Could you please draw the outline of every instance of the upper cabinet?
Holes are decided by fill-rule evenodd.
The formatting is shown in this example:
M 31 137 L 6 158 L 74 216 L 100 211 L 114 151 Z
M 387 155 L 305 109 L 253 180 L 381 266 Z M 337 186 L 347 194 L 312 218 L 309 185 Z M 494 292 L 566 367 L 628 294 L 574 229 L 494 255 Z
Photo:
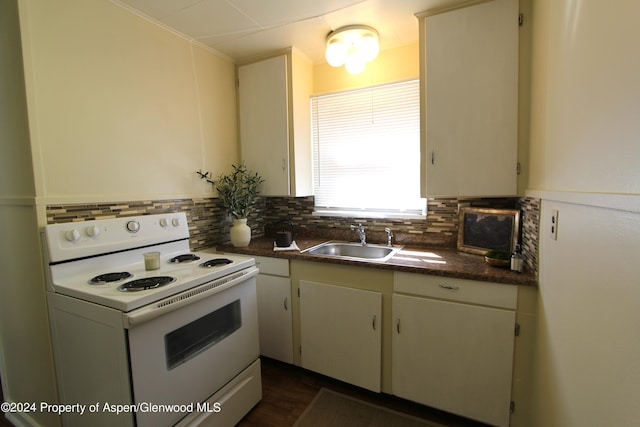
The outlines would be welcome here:
M 518 59 L 519 33 L 517 0 L 493 0 L 435 14 L 426 13 L 420 16 L 422 107 L 423 112 L 421 121 L 422 189 L 423 196 L 508 196 L 517 194 Z
M 309 101 L 312 90 L 312 82 L 313 69 L 311 63 L 291 49 L 284 54 L 243 65 L 238 66 L 239 117 L 241 158 L 249 169 L 256 171 L 265 179 L 261 193 L 266 196 L 304 196 L 312 194 L 310 127 Z

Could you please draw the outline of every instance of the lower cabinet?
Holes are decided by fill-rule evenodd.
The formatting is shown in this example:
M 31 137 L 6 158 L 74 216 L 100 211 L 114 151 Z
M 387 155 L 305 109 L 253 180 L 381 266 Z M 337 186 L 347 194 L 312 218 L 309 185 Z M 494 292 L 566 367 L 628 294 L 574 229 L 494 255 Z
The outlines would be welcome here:
M 256 277 L 261 355 L 285 362 L 373 391 L 386 393 L 495 426 L 528 425 L 524 386 L 529 383 L 527 360 L 531 350 L 533 320 L 535 289 L 519 290 L 518 286 L 368 268 L 254 256 L 261 273 Z M 519 312 L 518 323 L 526 324 L 515 345 L 516 316 Z M 521 362 L 513 365 L 516 348 Z M 512 401 L 516 401 L 516 412 L 512 413 Z
M 259 332 L 261 355 L 289 363 L 293 363 L 293 339 L 291 305 L 291 281 L 289 277 L 289 260 L 283 259 L 260 257 L 255 257 L 260 273 L 256 279 L 258 306 Z
M 253 256 L 260 271 L 256 279 L 260 348 L 260 354 L 267 357 L 288 363 L 293 363 L 293 325 L 291 291 L 291 280 L 289 276 L 289 259 Z
M 394 395 L 496 426 L 508 426 L 510 418 L 511 394 L 517 296 L 517 287 L 419 275 L 396 273 L 392 303 L 393 320 L 392 351 L 392 389 Z M 483 299 L 474 305 L 475 292 Z M 398 292 L 409 292 L 408 296 Z
M 377 392 L 381 391 L 382 315 L 382 293 L 307 281 L 299 281 L 300 300 L 301 365 L 305 368 L 358 386 Z

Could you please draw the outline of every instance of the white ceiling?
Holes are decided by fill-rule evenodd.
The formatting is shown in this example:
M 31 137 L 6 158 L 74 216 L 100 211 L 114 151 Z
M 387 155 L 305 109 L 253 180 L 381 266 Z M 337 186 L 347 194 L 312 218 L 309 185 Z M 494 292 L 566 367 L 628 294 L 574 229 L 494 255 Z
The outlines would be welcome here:
M 315 63 L 323 63 L 326 35 L 341 26 L 359 24 L 372 26 L 379 31 L 381 50 L 416 42 L 418 38 L 418 22 L 414 13 L 461 3 L 468 0 L 114 0 L 114 2 L 165 25 L 234 59 L 240 61 L 293 46 Z

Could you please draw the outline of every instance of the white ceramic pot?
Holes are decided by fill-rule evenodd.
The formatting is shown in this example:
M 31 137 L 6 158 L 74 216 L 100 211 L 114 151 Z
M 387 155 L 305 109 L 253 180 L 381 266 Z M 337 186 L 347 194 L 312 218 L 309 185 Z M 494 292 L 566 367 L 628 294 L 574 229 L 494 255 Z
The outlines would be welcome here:
M 233 224 L 230 228 L 230 234 L 231 242 L 234 247 L 244 247 L 248 246 L 251 240 L 251 228 L 247 224 L 247 219 L 245 218 L 237 219 L 233 218 Z

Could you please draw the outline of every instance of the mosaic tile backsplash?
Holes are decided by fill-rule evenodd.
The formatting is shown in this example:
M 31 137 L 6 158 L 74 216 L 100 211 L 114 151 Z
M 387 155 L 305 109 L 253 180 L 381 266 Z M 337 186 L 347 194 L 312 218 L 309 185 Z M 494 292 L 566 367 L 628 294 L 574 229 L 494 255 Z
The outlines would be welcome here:
M 501 209 L 520 209 L 522 214 L 521 221 L 521 239 L 525 269 L 537 274 L 538 260 L 538 231 L 540 200 L 532 198 L 446 198 L 428 199 L 428 211 L 425 219 L 383 219 L 313 216 L 314 197 L 258 197 L 248 221 L 254 236 L 273 235 L 278 228 L 290 228 L 296 234 L 324 237 L 328 239 L 355 240 L 354 233 L 349 227 L 352 223 L 362 223 L 367 230 L 368 242 L 386 242 L 385 226 L 393 230 L 395 244 L 456 248 L 458 232 L 458 212 L 460 207 L 479 207 Z M 191 237 L 190 246 L 195 250 L 229 243 L 229 228 L 231 224 L 217 198 L 184 199 L 73 205 L 47 205 L 47 223 L 56 223 L 184 211 L 187 215 Z M 281 221 L 289 221 L 292 225 L 285 225 Z
M 179 199 L 155 201 L 139 201 L 97 204 L 61 205 L 55 205 L 47 206 L 47 220 L 49 224 L 121 217 L 157 214 L 172 212 L 185 212 L 189 223 L 190 245 L 193 250 L 198 250 L 222 243 L 228 243 L 229 229 L 231 223 L 226 217 L 223 207 L 217 198 L 203 198 L 201 199 Z M 252 229 L 252 234 L 256 236 L 261 235 L 264 229 L 264 200 L 257 203 L 250 216 L 248 223 Z

